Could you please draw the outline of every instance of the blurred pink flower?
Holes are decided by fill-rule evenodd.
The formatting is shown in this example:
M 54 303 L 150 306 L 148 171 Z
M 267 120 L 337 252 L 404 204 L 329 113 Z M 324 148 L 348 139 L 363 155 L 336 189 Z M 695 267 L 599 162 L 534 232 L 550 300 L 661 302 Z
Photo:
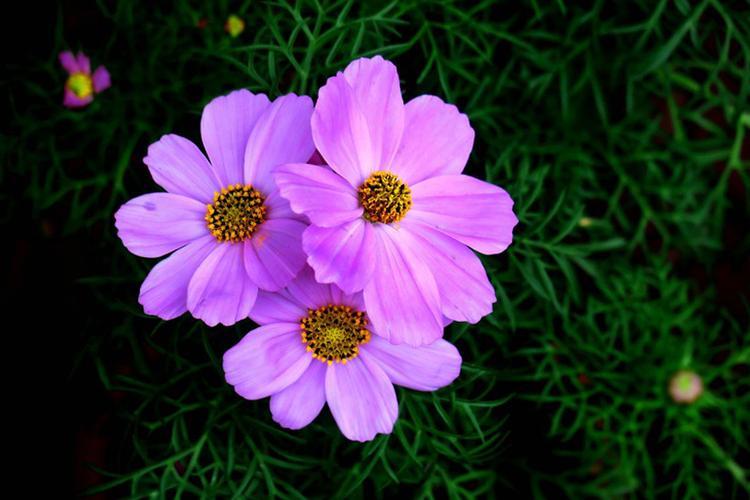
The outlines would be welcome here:
M 89 58 L 80 51 L 76 56 L 70 51 L 65 51 L 60 53 L 59 60 L 64 69 L 70 74 L 65 84 L 63 105 L 69 108 L 78 108 L 86 106 L 93 101 L 94 95 L 100 93 L 111 86 L 110 76 L 108 70 L 103 66 L 99 66 L 92 74 L 90 62 Z

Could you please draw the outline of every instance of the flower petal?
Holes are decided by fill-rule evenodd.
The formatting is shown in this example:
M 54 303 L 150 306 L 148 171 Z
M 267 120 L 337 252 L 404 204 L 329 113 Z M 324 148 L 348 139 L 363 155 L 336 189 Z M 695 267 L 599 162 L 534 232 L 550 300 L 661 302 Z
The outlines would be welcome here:
M 236 392 L 244 398 L 251 400 L 261 399 L 276 393 L 289 386 L 299 379 L 306 370 L 313 358 L 305 349 L 305 345 L 301 340 L 300 328 L 298 324 L 290 323 L 276 323 L 259 327 L 251 331 L 224 354 L 223 365 L 226 381 L 233 386 Z
M 482 253 L 489 254 L 500 253 L 508 247 L 512 240 L 512 231 L 518 220 L 512 210 L 513 201 L 506 191 L 494 185 L 466 175 L 448 175 L 425 180 L 411 187 L 412 191 L 413 206 L 407 216 L 431 226 Z
M 77 60 L 71 51 L 64 51 L 59 54 L 58 58 L 60 63 L 65 70 L 69 73 L 74 73 L 80 71 Z
M 292 211 L 287 200 L 281 196 L 278 189 L 275 189 L 266 196 L 264 203 L 267 209 L 266 216 L 267 220 L 276 219 L 287 219 L 304 220 L 304 217 L 299 215 Z
M 110 75 L 107 69 L 103 66 L 99 66 L 94 72 L 92 78 L 93 86 L 96 93 L 99 93 L 111 86 L 111 80 Z
M 299 322 L 307 313 L 307 307 L 296 300 L 286 289 L 273 292 L 259 290 L 256 301 L 249 315 L 252 320 L 260 325 L 282 322 Z
M 245 89 L 241 89 L 216 98 L 209 102 L 204 108 L 201 120 L 201 134 L 203 143 L 215 172 L 223 187 L 244 181 L 244 163 L 245 149 L 252 130 L 260 117 L 271 103 L 264 94 L 255 95 Z
M 221 186 L 209 163 L 198 147 L 186 138 L 173 134 L 168 134 L 149 146 L 147 155 L 143 161 L 148 167 L 154 181 L 170 193 L 185 195 L 207 204 L 212 203 L 214 193 L 221 190 Z
M 362 290 L 369 281 L 375 268 L 375 261 L 377 240 L 374 233 L 373 225 L 361 218 L 359 218 L 340 226 L 332 228 L 309 226 L 303 234 L 303 247 L 307 257 L 308 264 L 314 269 L 317 281 L 324 283 L 334 283 L 347 293 L 352 293 Z
M 368 363 L 364 356 L 360 356 L 344 364 L 335 363 L 328 366 L 325 380 L 326 398 L 331 412 L 341 431 L 348 439 L 358 441 L 369 441 L 379 433 L 387 434 L 391 432 L 398 415 L 398 406 L 394 388 L 384 371 L 375 363 Z
M 401 142 L 404 129 L 405 113 L 397 69 L 392 62 L 384 60 L 380 55 L 372 58 L 361 58 L 351 62 L 344 71 L 344 76 L 353 90 L 360 109 L 367 123 L 372 147 L 378 159 L 375 169 L 389 169 L 393 158 Z
M 283 427 L 295 430 L 305 427 L 315 419 L 322 409 L 326 402 L 325 389 L 326 364 L 318 361 L 313 361 L 297 381 L 275 394 L 271 396 L 270 406 L 273 419 Z
M 217 245 L 216 241 L 211 235 L 207 235 L 188 244 L 157 264 L 148 275 L 141 286 L 139 301 L 147 314 L 154 315 L 166 320 L 175 318 L 187 311 L 187 293 L 188 285 L 195 271 Z
M 483 317 L 491 313 L 496 300 L 495 291 L 487 276 L 481 261 L 468 247 L 452 238 L 418 222 L 409 222 L 405 220 L 402 225 L 417 235 L 425 246 L 425 250 L 420 254 L 432 272 L 440 293 L 441 312 L 451 320 L 476 323 Z
M 462 172 L 468 160 L 474 141 L 474 132 L 466 115 L 460 113 L 455 106 L 447 104 L 437 97 L 428 95 L 423 95 L 409 101 L 405 107 L 405 124 L 403 137 L 390 169 L 410 185 L 431 177 L 446 175 L 457 175 Z
M 243 261 L 243 244 L 223 243 L 218 245 L 196 270 L 188 286 L 187 306 L 193 316 L 202 320 L 209 326 L 214 326 L 219 323 L 229 326 L 247 317 L 255 302 L 258 290 L 257 286 L 249 279 L 244 270 Z
M 364 299 L 368 315 L 373 324 L 375 332 L 395 344 L 405 343 L 416 346 L 430 343 L 442 337 L 443 327 L 439 292 L 432 273 L 421 256 L 427 249 L 406 229 L 398 230 L 388 225 L 378 224 L 377 231 L 380 242 L 376 268 L 369 283 L 364 287 Z
M 353 90 L 341 72 L 334 77 L 329 78 L 326 84 L 320 88 L 311 123 L 314 143 L 326 162 L 337 173 L 343 177 L 355 188 L 360 186 L 371 172 L 380 167 L 380 152 L 371 140 L 366 118 L 359 106 Z
M 88 74 L 92 73 L 91 72 L 90 63 L 90 59 L 83 52 L 79 51 L 76 57 L 76 61 L 80 72 Z
M 360 217 L 363 211 L 359 204 L 355 189 L 341 177 L 328 168 L 306 164 L 287 164 L 277 168 L 274 173 L 274 178 L 282 196 L 289 201 L 293 211 L 299 214 L 303 214 L 309 218 L 312 224 L 323 227 L 334 227 Z
M 86 106 L 93 101 L 93 94 L 90 94 L 82 98 L 77 96 L 71 90 L 66 87 L 64 90 L 64 94 L 63 105 L 69 108 L 78 108 Z
M 313 109 L 312 101 L 309 97 L 289 94 L 274 100 L 258 120 L 247 141 L 244 158 L 244 181 L 267 194 L 276 188 L 271 174 L 273 167 L 287 163 L 303 162 L 310 158 L 315 149 L 311 135 L 310 120 Z
M 247 274 L 254 283 L 263 290 L 276 291 L 287 285 L 299 272 L 305 264 L 305 255 L 302 248 L 302 234 L 307 226 L 302 222 L 290 219 L 274 219 L 265 221 L 255 235 L 249 240 L 245 242 L 244 263 Z
M 199 202 L 184 196 L 167 193 L 152 193 L 137 197 L 122 205 L 115 215 L 115 225 L 118 231 L 118 235 L 130 252 L 143 257 L 158 257 L 173 251 L 208 233 L 205 220 L 205 206 Z
M 362 351 L 367 353 L 368 359 L 374 359 L 387 375 L 393 384 L 421 391 L 432 391 L 447 386 L 457 378 L 460 372 L 462 359 L 457 349 L 450 343 L 441 338 L 431 344 L 415 347 L 403 344 L 395 345 L 380 337 L 374 335 L 369 342 L 361 347 Z

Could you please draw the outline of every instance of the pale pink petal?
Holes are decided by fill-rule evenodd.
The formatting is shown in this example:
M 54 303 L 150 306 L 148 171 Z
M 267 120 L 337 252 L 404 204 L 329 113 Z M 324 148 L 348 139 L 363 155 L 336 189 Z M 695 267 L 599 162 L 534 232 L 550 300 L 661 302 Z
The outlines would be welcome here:
M 157 316 L 165 320 L 173 319 L 187 311 L 187 291 L 189 282 L 197 268 L 218 244 L 212 236 L 207 235 L 178 250 L 155 266 L 148 275 L 142 284 L 140 291 L 139 302 L 143 307 L 146 313 Z
M 243 264 L 243 244 L 224 243 L 218 245 L 196 270 L 188 286 L 187 307 L 193 316 L 202 320 L 209 326 L 214 326 L 219 323 L 228 326 L 248 317 L 256 299 L 258 288 L 246 275 Z
M 518 220 L 512 209 L 514 203 L 506 191 L 494 185 L 466 175 L 449 175 L 431 178 L 411 186 L 413 205 L 407 216 L 431 226 L 482 253 L 489 254 L 500 253 L 508 247 L 512 240 L 512 231 Z
M 347 293 L 352 293 L 362 290 L 372 277 L 375 265 L 377 239 L 374 234 L 374 225 L 360 218 L 340 226 L 332 228 L 326 228 L 315 226 L 308 226 L 303 235 L 303 247 L 307 256 L 307 262 L 315 271 L 316 279 L 322 283 L 334 283 Z
M 274 292 L 270 292 L 259 290 L 255 303 L 248 316 L 255 322 L 260 325 L 282 322 L 298 322 L 308 314 L 307 306 L 302 304 L 285 289 Z
M 93 74 L 92 79 L 94 90 L 97 93 L 99 93 L 111 86 L 111 81 L 110 74 L 104 66 L 99 66 Z
M 250 240 L 245 242 L 244 263 L 247 274 L 254 283 L 263 290 L 276 291 L 287 285 L 299 272 L 305 264 L 305 255 L 302 249 L 302 234 L 307 226 L 302 222 L 290 219 L 273 219 L 264 222 Z
M 370 342 L 360 347 L 362 354 L 376 361 L 388 376 L 392 383 L 401 386 L 420 391 L 433 391 L 446 386 L 453 382 L 459 376 L 462 359 L 457 349 L 450 343 L 441 338 L 430 344 L 418 347 L 414 347 L 403 344 L 395 345 L 378 336 L 373 336 Z
M 330 167 L 349 182 L 355 188 L 360 186 L 371 172 L 380 168 L 380 152 L 371 140 L 366 117 L 360 108 L 353 90 L 347 82 L 343 74 L 339 72 L 337 76 L 329 78 L 326 84 L 319 91 L 319 95 L 312 118 L 312 133 L 316 147 Z
M 399 230 L 389 225 L 377 224 L 377 236 L 380 241 L 377 266 L 371 280 L 364 288 L 364 299 L 368 315 L 374 325 L 376 333 L 384 337 L 394 344 L 406 343 L 415 346 L 428 344 L 442 337 L 443 327 L 439 292 L 432 273 L 419 252 L 419 242 L 407 229 Z
M 183 137 L 173 134 L 168 134 L 149 146 L 147 155 L 143 161 L 148 167 L 154 181 L 170 193 L 185 195 L 206 204 L 212 204 L 214 193 L 221 190 L 221 186 L 209 163 L 203 154 L 194 143 Z
M 264 193 L 268 193 L 276 188 L 271 174 L 273 169 L 281 164 L 303 162 L 310 158 L 315 149 L 310 128 L 310 120 L 313 110 L 312 100 L 308 97 L 289 94 L 274 100 L 258 120 L 247 141 L 244 158 L 244 181 L 256 187 Z
M 483 317 L 491 313 L 496 298 L 494 289 L 479 258 L 465 245 L 444 234 L 421 223 L 405 220 L 402 224 L 402 228 L 407 228 L 415 234 L 421 242 L 421 250 L 417 250 L 432 272 L 440 293 L 442 314 L 453 320 L 476 323 Z
M 305 266 L 294 280 L 287 286 L 286 291 L 297 302 L 301 304 L 306 308 L 314 309 L 331 304 L 344 304 L 346 301 L 338 288 L 334 285 L 324 284 L 317 282 L 313 271 L 309 266 Z
M 385 372 L 375 363 L 369 362 L 361 355 L 345 364 L 334 363 L 328 367 L 325 380 L 326 398 L 332 414 L 340 430 L 348 439 L 362 442 L 372 440 L 378 433 L 389 434 L 398 416 L 398 405 L 394 388 Z
M 203 111 L 201 122 L 201 134 L 203 143 L 209 158 L 223 187 L 233 184 L 244 182 L 244 160 L 246 146 L 252 130 L 260 117 L 271 103 L 264 94 L 255 95 L 245 89 L 241 89 L 224 96 L 217 97 L 207 104 Z
M 115 225 L 118 231 L 118 235 L 130 252 L 143 257 L 159 257 L 209 233 L 204 219 L 205 206 L 199 202 L 184 196 L 168 193 L 151 193 L 134 198 L 122 206 L 115 214 Z
M 243 339 L 224 354 L 223 365 L 226 381 L 233 386 L 236 392 L 244 398 L 251 400 L 261 399 L 279 392 L 299 379 L 313 360 L 312 356 L 305 349 L 305 344 L 301 341 L 300 325 L 292 323 L 276 323 L 257 328 L 249 332 Z
M 272 395 L 270 404 L 273 420 L 280 424 L 284 428 L 296 430 L 304 427 L 313 421 L 321 411 L 326 402 L 325 389 L 326 364 L 316 360 L 311 362 L 306 371 L 300 376 L 298 380 L 279 392 Z
M 344 76 L 354 92 L 354 96 L 367 123 L 372 147 L 378 156 L 377 169 L 388 170 L 401 140 L 404 129 L 405 113 L 397 69 L 392 62 L 384 60 L 380 55 L 372 58 L 361 58 L 351 62 L 344 71 Z
M 304 220 L 304 217 L 292 211 L 288 201 L 282 197 L 278 189 L 275 189 L 266 196 L 264 203 L 267 209 L 266 214 L 266 219 L 289 219 Z
M 81 72 L 80 71 L 77 60 L 71 51 L 64 51 L 59 54 L 58 58 L 60 63 L 65 70 L 69 73 Z
M 406 183 L 410 185 L 431 177 L 446 175 L 457 175 L 462 172 L 468 160 L 474 141 L 474 132 L 466 115 L 460 113 L 456 107 L 445 103 L 436 96 L 422 95 L 408 102 L 405 107 L 406 113 L 404 132 L 400 145 L 392 164 L 391 170 L 400 176 Z
M 287 164 L 277 168 L 274 173 L 274 178 L 282 196 L 289 200 L 292 210 L 299 214 L 304 214 L 314 225 L 324 227 L 334 227 L 362 216 L 363 211 L 359 204 L 355 189 L 341 177 L 326 167 L 316 166 L 308 164 Z

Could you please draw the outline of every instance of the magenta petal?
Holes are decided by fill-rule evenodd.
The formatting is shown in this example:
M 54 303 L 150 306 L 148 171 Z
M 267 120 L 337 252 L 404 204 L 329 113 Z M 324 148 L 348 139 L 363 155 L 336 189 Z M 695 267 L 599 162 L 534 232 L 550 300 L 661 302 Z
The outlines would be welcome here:
M 205 106 L 201 120 L 201 134 L 203 143 L 209 158 L 223 187 L 233 184 L 244 182 L 244 163 L 245 149 L 252 130 L 260 117 L 271 103 L 264 94 L 255 95 L 246 90 L 242 89 L 214 99 Z
M 482 253 L 489 254 L 500 253 L 508 247 L 512 240 L 512 231 L 518 220 L 512 209 L 514 203 L 506 191 L 494 185 L 466 175 L 449 175 L 428 179 L 412 186 L 413 207 L 407 216 L 431 226 Z
M 401 94 L 398 73 L 394 64 L 385 60 L 379 55 L 372 58 L 361 58 L 351 62 L 344 71 L 344 76 L 354 92 L 354 96 L 367 123 L 371 142 L 373 150 L 378 154 L 377 169 L 388 170 L 401 141 L 404 129 L 405 113 L 403 100 Z
M 473 146 L 474 132 L 466 115 L 460 113 L 456 107 L 445 103 L 435 96 L 423 95 L 408 102 L 405 107 L 406 111 L 404 134 L 391 169 L 410 185 L 431 177 L 446 175 L 458 175 L 463 171 Z
M 91 74 L 90 60 L 83 52 L 79 51 L 76 57 L 76 61 L 80 72 L 82 72 L 87 74 Z
M 146 313 L 157 316 L 165 320 L 176 318 L 187 310 L 187 291 L 190 280 L 198 267 L 217 245 L 216 241 L 211 235 L 207 235 L 188 244 L 157 264 L 148 275 L 141 286 L 139 300 Z
M 274 100 L 258 120 L 247 141 L 244 158 L 244 180 L 267 194 L 276 188 L 271 174 L 272 169 L 281 164 L 303 162 L 307 160 L 315 150 L 310 129 L 310 119 L 314 108 L 310 97 L 288 94 Z
M 447 386 L 459 376 L 462 360 L 457 348 L 441 338 L 431 344 L 415 347 L 403 344 L 395 345 L 380 337 L 374 335 L 368 344 L 361 346 L 363 353 L 367 353 L 368 359 L 373 359 L 385 372 L 393 384 L 421 391 L 432 391 Z
M 264 203 L 267 209 L 266 214 L 266 219 L 287 219 L 304 220 L 304 217 L 293 212 L 287 200 L 281 196 L 280 192 L 276 189 L 267 195 Z
M 274 178 L 282 196 L 288 200 L 294 212 L 307 216 L 314 225 L 325 227 L 334 227 L 360 217 L 363 211 L 359 204 L 355 189 L 351 186 L 341 177 L 328 168 L 306 164 L 287 164 L 277 168 L 274 173 Z
M 260 399 L 279 392 L 299 379 L 314 358 L 305 349 L 305 344 L 301 341 L 300 324 L 290 323 L 275 323 L 254 329 L 242 338 L 240 342 L 226 352 L 223 358 L 223 365 L 226 381 L 231 384 L 239 395 L 250 400 Z
M 302 249 L 302 234 L 307 226 L 303 222 L 289 219 L 272 219 L 264 222 L 250 240 L 245 242 L 244 263 L 247 274 L 254 283 L 263 290 L 276 291 L 287 285 L 299 272 L 305 264 L 305 255 Z
M 287 290 L 282 290 L 274 292 L 270 292 L 259 290 L 255 303 L 249 314 L 249 316 L 252 320 L 260 325 L 282 322 L 299 322 L 303 317 L 307 315 L 307 307 L 294 298 Z
M 279 392 L 271 396 L 270 408 L 275 421 L 285 428 L 296 430 L 304 427 L 313 421 L 321 411 L 326 402 L 325 389 L 326 364 L 318 361 L 312 361 L 305 372 L 300 376 L 298 380 Z
M 248 317 L 256 299 L 258 288 L 246 275 L 243 264 L 243 244 L 223 243 L 218 245 L 196 270 L 188 286 L 187 306 L 193 316 L 202 320 L 209 326 L 214 326 L 219 323 L 228 326 Z
M 205 206 L 199 202 L 184 196 L 167 193 L 151 193 L 134 198 L 122 206 L 115 214 L 115 225 L 118 231 L 118 235 L 130 252 L 143 257 L 159 257 L 209 233 L 204 219 Z
M 345 179 L 355 188 L 360 186 L 371 172 L 380 168 L 380 152 L 371 140 L 366 117 L 361 110 L 354 93 L 343 74 L 339 72 L 337 76 L 329 78 L 325 86 L 319 89 L 319 95 L 312 118 L 312 133 L 316 147 L 330 167 Z
M 479 258 L 465 245 L 421 223 L 404 221 L 402 226 L 415 233 L 423 243 L 424 249 L 420 254 L 432 272 L 440 292 L 441 312 L 451 320 L 475 323 L 492 312 L 492 307 L 496 300 L 494 289 Z
M 93 101 L 93 94 L 88 95 L 82 98 L 78 96 L 66 87 L 64 93 L 63 106 L 70 108 L 78 108 L 85 107 Z
M 212 203 L 214 193 L 221 190 L 219 182 L 206 158 L 196 145 L 187 139 L 174 134 L 168 134 L 149 146 L 147 155 L 143 161 L 148 167 L 154 181 L 170 193 L 180 194 L 193 198 L 206 204 Z
M 322 284 L 316 281 L 313 270 L 309 266 L 305 266 L 294 280 L 287 286 L 286 290 L 291 298 L 305 307 L 314 309 L 334 303 L 339 304 L 345 302 L 341 291 L 334 285 Z M 345 305 L 353 305 L 348 303 Z
M 374 326 L 375 332 L 395 344 L 405 343 L 416 346 L 430 343 L 443 336 L 443 322 L 440 310 L 440 297 L 433 275 L 422 256 L 427 249 L 406 228 L 399 230 L 387 225 L 378 224 L 377 236 L 380 241 L 377 266 L 371 280 L 364 288 L 364 299 L 368 315 Z
M 363 219 L 359 218 L 338 227 L 330 228 L 311 226 L 306 229 L 303 235 L 303 247 L 307 256 L 307 262 L 315 271 L 316 279 L 322 283 L 334 283 L 347 293 L 352 293 L 362 290 L 369 281 L 375 268 L 376 248 L 377 240 L 374 233 L 373 225 Z
M 111 86 L 110 74 L 104 66 L 99 66 L 95 71 L 92 76 L 92 80 L 94 89 L 96 93 L 99 93 Z
M 77 60 L 71 51 L 64 51 L 59 54 L 58 58 L 60 63 L 65 70 L 69 73 L 74 73 L 80 71 Z
M 348 439 L 358 441 L 370 441 L 379 433 L 387 434 L 391 432 L 398 415 L 398 405 L 394 388 L 385 372 L 375 363 L 367 362 L 364 356 L 360 356 L 344 364 L 335 363 L 327 367 L 325 383 L 326 397 L 331 412 L 340 430 Z

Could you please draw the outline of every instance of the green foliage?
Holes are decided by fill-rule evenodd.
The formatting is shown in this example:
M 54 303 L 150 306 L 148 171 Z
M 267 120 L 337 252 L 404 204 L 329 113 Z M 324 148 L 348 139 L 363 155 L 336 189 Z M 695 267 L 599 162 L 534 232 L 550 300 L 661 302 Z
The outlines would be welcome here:
M 88 492 L 110 491 L 134 497 L 385 497 L 400 493 L 421 498 L 491 496 L 742 498 L 750 494 L 750 349 L 746 282 L 726 290 L 724 274 L 738 275 L 750 252 L 748 185 L 750 121 L 750 9 L 721 1 L 529 2 L 399 0 L 391 2 L 279 0 L 229 6 L 227 2 L 160 3 L 125 1 L 98 4 L 89 39 L 65 25 L 61 11 L 49 57 L 10 71 L 13 135 L 1 138 L 2 178 L 24 179 L 23 194 L 41 234 L 84 241 L 93 258 L 73 263 L 79 292 L 89 298 L 77 341 L 83 346 L 72 374 L 71 390 L 101 394 L 112 417 L 101 433 L 108 441 L 106 462 L 96 465 L 102 480 Z M 443 97 L 469 115 L 477 136 L 467 172 L 503 186 L 513 196 L 520 221 L 512 247 L 505 254 L 483 258 L 499 296 L 494 313 L 476 325 L 454 324 L 445 332 L 465 357 L 461 377 L 453 386 L 431 394 L 399 389 L 400 417 L 393 434 L 362 445 L 342 438 L 327 410 L 307 429 L 289 433 L 272 422 L 267 401 L 244 402 L 222 381 L 221 354 L 253 326 L 248 321 L 232 328 L 209 329 L 188 317 L 166 323 L 144 315 L 137 302 L 138 286 L 154 263 L 129 255 L 116 237 L 111 217 L 118 206 L 135 195 L 156 190 L 140 160 L 162 133 L 175 132 L 197 140 L 200 111 L 208 99 L 241 86 L 274 96 L 289 92 L 311 93 L 354 58 L 377 53 L 397 62 L 406 99 L 428 92 Z M 65 75 L 55 59 L 58 51 L 81 48 L 112 73 L 113 86 L 82 111 L 69 111 L 60 106 Z M 691 368 L 702 377 L 707 391 L 692 406 L 673 403 L 666 389 L 670 378 L 679 368 Z M 223 21 L 232 12 L 243 17 L 248 28 L 234 40 L 223 31 Z M 6 220 L 21 211 L 8 204 Z

